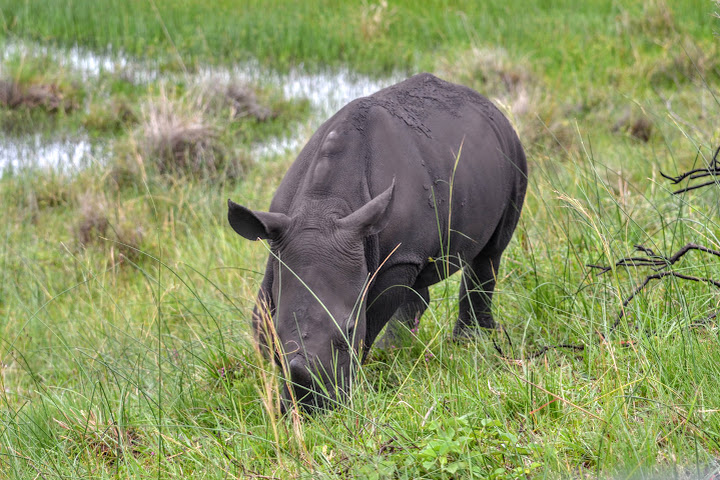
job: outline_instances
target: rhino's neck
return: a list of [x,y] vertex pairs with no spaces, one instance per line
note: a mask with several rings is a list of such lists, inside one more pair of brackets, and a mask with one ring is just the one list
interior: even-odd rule
[[377,235],[370,235],[365,237],[363,242],[364,254],[368,271],[372,276],[379,267],[380,263],[379,252],[379,241]]

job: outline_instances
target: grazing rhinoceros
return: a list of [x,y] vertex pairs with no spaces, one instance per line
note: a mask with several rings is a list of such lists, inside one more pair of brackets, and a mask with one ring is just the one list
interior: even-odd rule
[[325,405],[346,395],[360,355],[365,355],[393,315],[399,322],[412,322],[426,309],[429,299],[428,288],[463,267],[455,337],[471,336],[476,330],[494,327],[490,306],[500,260],[518,222],[527,185],[526,159],[520,142],[510,123],[490,101],[467,87],[449,83],[428,74],[420,74],[366,97],[351,101],[317,130],[286,174],[271,203],[269,212],[253,211],[229,201],[228,222],[239,235],[251,240],[268,239],[271,251],[252,320],[260,344],[270,348],[288,381],[283,389],[284,409],[294,400],[304,407]]

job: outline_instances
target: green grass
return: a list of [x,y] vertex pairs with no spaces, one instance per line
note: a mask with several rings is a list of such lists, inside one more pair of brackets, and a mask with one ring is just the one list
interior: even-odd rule
[[[284,155],[257,164],[243,157],[253,142],[283,134],[307,116],[309,107],[256,85],[258,100],[279,115],[266,123],[234,119],[227,104],[207,101],[207,92],[186,81],[135,84],[109,73],[91,84],[42,54],[13,59],[4,65],[22,85],[53,83],[83,107],[65,113],[0,108],[3,131],[15,134],[83,130],[107,143],[111,159],[77,173],[39,169],[2,174],[0,189],[0,478],[472,478],[651,477],[704,478],[720,464],[720,350],[717,319],[707,319],[720,308],[720,292],[712,286],[673,279],[656,280],[630,303],[618,328],[611,331],[623,302],[649,271],[618,268],[599,277],[586,264],[610,264],[633,253],[635,243],[669,255],[689,241],[720,250],[720,189],[712,186],[674,198],[660,172],[675,174],[708,162],[718,142],[718,24],[713,3],[691,1],[624,5],[614,2],[471,2],[450,6],[434,3],[417,13],[409,3],[392,2],[372,21],[373,4],[247,3],[155,2],[0,2],[0,34],[11,40],[115,49],[161,61],[159,68],[229,63],[252,56],[279,70],[301,63],[311,69],[344,66],[376,75],[396,69],[427,69],[485,92],[500,102],[518,127],[530,160],[530,186],[520,225],[502,263],[494,307],[504,332],[460,345],[449,339],[457,309],[458,276],[431,289],[432,302],[416,334],[393,352],[372,352],[347,407],[313,417],[278,417],[278,372],[258,357],[250,339],[249,318],[266,256],[265,246],[240,239],[226,224],[225,199],[264,209],[292,158]],[[144,147],[149,106],[161,102],[209,126],[222,156],[197,158],[243,158],[243,172],[232,178],[195,172],[159,172],[152,150]],[[683,274],[720,279],[720,259],[693,251],[672,268]],[[645,119],[651,126],[645,142],[636,131]]]
[[620,3],[597,0],[583,3],[582,9],[573,1],[531,2],[516,0],[505,2],[426,2],[421,8],[413,1],[381,2],[296,2],[284,0],[234,2],[226,0],[211,3],[192,0],[181,4],[168,0],[120,0],[49,2],[38,0],[4,1],[0,2],[0,25],[7,35],[72,45],[77,43],[101,50],[111,46],[114,50],[155,59],[159,57],[187,65],[197,62],[227,63],[251,57],[260,59],[278,69],[301,63],[306,67],[350,65],[355,70],[371,73],[386,72],[397,69],[433,68],[436,59],[452,50],[466,48],[476,43],[503,47],[528,58],[563,84],[584,85],[590,80],[601,86],[613,76],[615,68],[635,65],[639,56],[662,54],[675,32],[706,38],[712,25],[712,4],[703,0],[685,0],[671,9],[663,1]]

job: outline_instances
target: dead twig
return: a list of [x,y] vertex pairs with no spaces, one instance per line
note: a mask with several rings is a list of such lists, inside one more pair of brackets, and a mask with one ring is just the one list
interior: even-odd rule
[[[682,257],[691,250],[696,250],[720,257],[720,252],[694,243],[688,243],[671,256],[665,256],[655,253],[652,249],[639,245],[635,245],[635,249],[645,254],[645,257],[624,257],[612,266],[606,266],[587,264],[588,267],[600,270],[597,275],[601,275],[615,268],[622,267],[651,267],[657,273],[647,275],[641,284],[635,288],[631,294],[625,299],[613,325],[610,329],[610,334],[618,327],[625,314],[626,308],[633,299],[653,280],[659,280],[666,277],[673,277],[685,280],[710,284],[720,289],[720,281],[709,278],[699,277],[683,274],[673,271],[664,269],[673,265]],[[717,313],[711,315],[709,319],[715,318]]]
[[640,267],[649,266],[658,271],[674,264],[683,256],[691,250],[697,250],[720,257],[720,252],[694,243],[688,243],[671,256],[668,257],[657,254],[652,250],[642,245],[634,245],[635,249],[645,254],[645,257],[626,257],[616,262],[614,266],[605,266],[589,264],[587,266],[595,269],[599,269],[598,276],[618,267]]
[[661,172],[660,173],[663,177],[669,180],[674,184],[677,184],[686,179],[693,180],[708,177],[715,177],[714,179],[703,183],[689,186],[672,192],[675,195],[715,184],[719,184],[720,172],[720,161],[718,158],[720,151],[720,145],[715,152],[712,160],[707,168],[694,169],[674,177]]
[[[533,360],[540,357],[551,350],[559,350],[561,349],[579,351],[584,351],[586,345],[564,344],[559,344],[557,345],[547,345],[542,347],[537,351],[524,357],[524,360]],[[493,346],[501,358],[518,363],[519,360],[506,355],[494,337],[493,340]],[[512,341],[509,335],[505,329],[501,327],[501,329],[512,349]]]

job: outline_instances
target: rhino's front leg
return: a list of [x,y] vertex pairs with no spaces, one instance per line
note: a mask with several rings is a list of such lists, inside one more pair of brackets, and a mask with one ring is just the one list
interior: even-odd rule
[[[418,293],[408,286],[413,285],[419,270],[418,265],[408,263],[389,266],[375,281],[370,290],[367,302],[367,325],[363,356],[366,357],[369,350],[382,329],[402,306],[418,301]],[[424,292],[427,296],[427,287]]]
[[407,338],[407,331],[412,330],[418,326],[420,319],[427,308],[429,303],[429,289],[426,287],[417,291],[411,290],[409,300],[400,306],[388,323],[384,334],[377,343],[377,348],[388,350],[403,343]]

